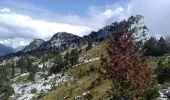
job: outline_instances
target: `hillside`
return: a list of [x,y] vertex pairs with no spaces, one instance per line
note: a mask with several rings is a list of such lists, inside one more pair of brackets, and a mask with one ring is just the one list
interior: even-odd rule
[[[108,53],[106,49],[110,48],[111,39],[117,35],[120,31],[122,29],[121,26],[124,26],[127,32],[133,32],[135,40],[134,39],[135,44],[141,43],[140,46],[145,44],[148,39],[149,32],[147,28],[144,23],[144,17],[140,15],[136,15],[138,16],[133,16],[128,19],[121,22],[120,23],[116,22],[103,28],[96,32],[92,32],[88,35],[80,37],[71,33],[64,32],[60,32],[55,34],[47,41],[40,39],[36,39],[27,46],[22,50],[16,53],[12,53],[1,57],[0,68],[1,73],[0,76],[1,80],[0,81],[0,98],[7,98],[13,100],[64,100],[110,100],[111,98],[112,81],[108,76],[104,74],[100,58],[102,54],[106,55]],[[161,60],[169,60],[169,54],[156,57],[148,57],[148,62],[152,69],[156,69],[157,63]],[[163,92],[160,92],[160,96],[160,100],[164,97],[167,98],[167,93],[165,96]],[[166,88],[169,86],[161,85],[158,86],[161,88],[159,91],[164,87]],[[167,88],[166,91],[169,93]]]

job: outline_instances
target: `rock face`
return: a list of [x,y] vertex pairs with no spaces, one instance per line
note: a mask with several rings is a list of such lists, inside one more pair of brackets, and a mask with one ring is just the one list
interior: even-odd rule
[[146,41],[149,37],[149,30],[145,25],[144,21],[144,17],[140,15],[136,15],[135,17],[131,16],[128,20],[127,23],[128,21],[129,27],[129,31],[132,31],[134,34],[134,38],[135,36],[136,41],[140,41],[141,39],[142,42]]
[[60,51],[64,50],[68,48],[72,48],[76,46],[77,45],[82,41],[82,37],[80,37],[76,35],[74,35],[70,33],[63,32],[59,32],[55,34],[54,34],[50,40],[49,41],[45,41],[41,39],[36,39],[27,46],[21,51],[26,52],[28,52],[36,50],[49,51]]
[[158,100],[169,100],[170,98],[170,87],[166,88],[168,89],[164,89],[160,91],[160,98],[159,96]]
[[35,50],[39,48],[41,44],[43,44],[45,41],[41,39],[36,39],[32,42],[21,51],[25,52],[29,52]]
[[54,34],[52,38],[48,41],[42,44],[40,47],[41,50],[54,51],[60,51],[64,50],[68,48],[72,48],[76,46],[77,45],[82,41],[82,38],[76,35],[74,35],[70,33],[63,32],[59,32],[59,33]]
[[89,36],[93,38],[93,39],[97,41],[101,41],[107,38],[109,38],[113,36],[118,32],[122,25],[126,26],[128,29],[128,31],[130,31],[134,33],[135,33],[135,39],[137,39],[137,41],[142,40],[144,42],[148,36],[149,32],[148,34],[148,30],[144,23],[144,17],[140,15],[135,15],[137,16],[132,16],[127,20],[125,20],[119,23],[116,22],[101,29],[97,32],[92,32]]

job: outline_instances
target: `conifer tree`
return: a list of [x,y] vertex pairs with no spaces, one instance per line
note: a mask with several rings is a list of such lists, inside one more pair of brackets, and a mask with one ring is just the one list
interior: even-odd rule
[[3,100],[9,100],[9,98],[14,92],[11,86],[10,85],[10,76],[11,78],[10,71],[10,67],[7,65],[9,64],[5,65],[0,65],[0,99]]
[[35,81],[35,77],[36,73],[38,70],[38,66],[37,65],[33,65],[33,59],[27,58],[26,57],[26,61],[25,64],[26,68],[29,73],[28,79],[32,81]]
[[167,53],[168,47],[168,45],[166,41],[163,37],[160,37],[160,38],[157,44],[158,51],[160,55]]
[[108,54],[105,58],[103,54],[101,57],[101,64],[106,71],[106,74],[111,78],[113,85],[112,84],[113,88],[112,99],[115,100],[135,100],[143,97],[144,98],[155,98],[160,95],[159,94],[156,88],[151,89],[155,92],[155,93],[154,97],[153,95],[144,95],[146,90],[148,93],[146,94],[149,94],[150,90],[149,93],[147,90],[151,88],[147,86],[155,86],[151,85],[154,82],[151,80],[154,80],[152,74],[153,74],[152,69],[148,67],[146,59],[139,54],[138,49],[135,44],[134,42],[133,33],[125,33],[126,30],[123,27],[122,29],[112,41],[111,46],[108,50]]
[[20,73],[24,73],[26,68],[25,65],[25,61],[23,56],[21,56],[21,57],[16,63],[16,67],[20,68]]
[[71,52],[71,58],[70,56],[71,65],[76,65],[78,63],[79,57],[79,52],[77,48],[76,49],[72,49]]
[[60,72],[63,67],[64,69],[64,64],[62,55],[59,53],[58,52],[54,59],[54,63],[52,67],[49,72],[49,74],[55,74],[59,72],[59,70]]
[[10,64],[11,70],[11,78],[14,78],[15,76],[15,64],[13,60]]
[[146,41],[144,45],[145,55],[148,56],[157,56],[158,55],[157,52],[157,42],[156,38],[152,37],[150,39]]
[[87,41],[87,46],[86,50],[90,50],[92,47],[93,43],[91,38],[88,38]]
[[38,66],[36,65],[31,65],[29,69],[29,74],[28,79],[32,81],[35,81],[35,76],[38,69]]

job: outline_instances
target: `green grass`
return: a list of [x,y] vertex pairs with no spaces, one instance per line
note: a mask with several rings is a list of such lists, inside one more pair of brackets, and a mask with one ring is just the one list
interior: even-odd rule
[[[93,97],[93,99],[91,100],[98,100],[98,99],[103,97],[107,95],[107,91],[111,88],[111,81],[107,79],[102,79],[100,84],[98,85],[96,85],[91,88],[90,88],[93,82],[96,81],[97,78],[101,76],[100,75],[98,72],[101,66],[100,65],[100,60],[91,62],[88,63],[71,69],[66,72],[68,74],[72,74],[75,79],[75,80],[66,84],[56,87],[56,90],[52,91],[45,95],[44,100],[63,100],[63,99],[65,96],[67,100],[74,100],[75,95],[76,96],[80,96],[84,93],[88,91],[90,91],[90,92]],[[85,71],[85,74],[81,74],[84,73]]]
[[[96,60],[98,61],[95,61],[84,64],[81,65],[73,68],[66,71],[67,74],[71,74],[73,77],[77,78],[81,78],[82,75],[80,75],[84,73],[85,74],[84,77],[85,75],[94,74],[92,73],[97,74],[98,69],[99,71],[100,65],[100,60]],[[94,71],[91,71],[92,67]]]
[[100,44],[93,48],[85,52],[82,52],[80,55],[80,57],[84,57],[82,58],[87,59],[98,57],[101,55],[101,54],[106,52],[106,48],[108,47],[108,40],[101,42]]
[[[74,77],[74,81],[58,86],[56,89],[46,94],[43,98],[45,100],[63,100],[65,96],[65,99],[68,100],[74,100],[74,97],[77,96],[82,96],[83,93],[90,91],[90,93],[92,96],[92,100],[107,100],[107,98],[111,89],[112,81],[107,78],[102,78],[99,82],[98,80],[97,82],[98,78],[103,77],[102,75],[98,73],[101,69],[100,60],[95,61],[89,62],[88,63],[75,67],[65,71],[68,75],[72,75]],[[99,45],[95,47],[90,50],[83,52],[80,55],[80,57],[82,57],[85,59],[89,59],[93,58],[98,57],[103,53],[104,54],[106,53],[106,49],[108,46],[108,41],[104,41],[99,44]],[[157,67],[157,63],[164,57],[153,57],[155,58],[148,59],[148,63],[152,68],[156,68]],[[166,83],[160,86],[161,89],[166,87],[169,86],[170,86],[170,83]],[[88,100],[83,97],[80,99],[83,100]]]

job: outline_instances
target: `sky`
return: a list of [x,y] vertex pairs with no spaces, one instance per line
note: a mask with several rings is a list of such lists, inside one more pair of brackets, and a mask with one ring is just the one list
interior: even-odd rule
[[90,33],[92,31],[96,31],[99,29],[116,21],[118,22],[131,16],[139,15],[143,15],[145,19],[145,23],[148,28],[151,35],[157,37],[170,35],[170,17],[169,19],[170,13],[170,4],[169,0],[0,0],[0,43],[11,47],[16,48],[27,45],[34,39],[40,38],[46,40],[50,39],[55,33],[60,32],[67,32],[75,34],[79,36],[83,36]]

